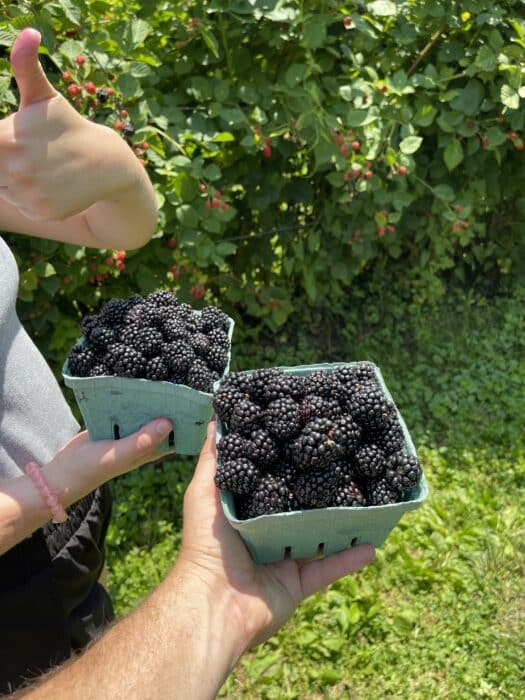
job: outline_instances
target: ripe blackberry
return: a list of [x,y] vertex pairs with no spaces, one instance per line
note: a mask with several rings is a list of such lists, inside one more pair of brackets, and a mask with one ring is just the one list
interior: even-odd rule
[[349,455],[354,452],[359,444],[361,437],[361,428],[350,415],[343,415],[333,420],[335,428],[331,431],[330,436],[343,450],[344,454]]
[[106,103],[109,97],[109,93],[107,89],[105,88],[98,88],[96,92],[97,97],[100,103],[102,104]]
[[251,401],[244,399],[235,404],[231,414],[230,425],[231,429],[238,432],[243,435],[249,437],[255,428],[260,426],[262,416],[260,407]]
[[89,335],[89,344],[97,353],[104,353],[110,345],[116,341],[116,335],[114,330],[106,326],[100,324],[93,327],[92,328]]
[[220,390],[234,388],[246,398],[250,398],[250,375],[243,372],[231,372],[221,380]]
[[251,453],[251,444],[247,439],[236,433],[228,433],[221,438],[217,444],[217,453],[220,461],[227,462],[243,457],[250,457],[253,462],[256,462]]
[[233,386],[221,383],[219,389],[214,395],[212,401],[213,408],[218,417],[228,425],[230,424],[232,412],[236,404],[246,398],[246,395],[239,392],[238,389]]
[[366,479],[376,479],[383,476],[386,470],[386,457],[380,448],[376,445],[372,444],[368,444],[360,447],[355,453],[353,459],[354,469],[359,476]]
[[209,367],[220,375],[222,375],[225,370],[228,363],[228,351],[218,346],[210,345],[206,351],[204,357],[205,361]]
[[267,384],[268,384],[283,372],[277,368],[261,368],[253,371],[249,377],[249,393],[253,401],[261,406],[265,406],[266,404],[265,392]]
[[401,494],[411,489],[420,481],[422,473],[421,467],[418,458],[403,451],[391,454],[387,461],[385,479],[391,488]]
[[280,398],[289,397],[295,400],[302,398],[304,391],[303,381],[302,377],[282,372],[274,377],[267,383],[263,390],[264,400],[267,404]]
[[146,365],[145,376],[147,379],[161,381],[165,381],[169,379],[169,370],[162,357],[158,356],[149,359]]
[[123,329],[120,335],[120,339],[121,343],[128,345],[139,351],[144,357],[149,358],[157,356],[161,353],[163,345],[163,337],[161,332],[155,328],[148,326],[143,327],[136,324],[131,324]]
[[245,457],[238,457],[235,459],[218,463],[216,473],[214,479],[216,486],[221,489],[230,491],[236,494],[247,494],[251,493],[256,484],[260,475],[259,470],[255,464]]
[[260,479],[256,486],[256,490],[250,494],[244,505],[244,517],[250,518],[266,514],[288,512],[298,508],[298,502],[286,481],[282,477],[271,474],[264,474]]
[[230,340],[227,333],[218,328],[212,328],[207,334],[208,340],[209,338],[210,345],[220,347],[229,350],[230,346]]
[[199,325],[202,330],[206,332],[216,328],[226,332],[228,332],[230,320],[226,313],[217,307],[209,305],[203,308],[200,315]]
[[127,138],[131,138],[134,135],[135,131],[135,127],[131,124],[127,123],[129,124],[125,124],[122,130],[123,135]]
[[151,326],[161,330],[164,319],[166,318],[169,312],[169,307],[159,306],[151,302],[147,301],[141,305],[140,321],[142,325]]
[[112,372],[106,364],[102,361],[92,366],[88,372],[87,376],[91,377],[104,376],[111,376]]
[[334,374],[343,385],[349,387],[354,387],[360,384],[369,382],[373,383],[377,383],[377,381],[373,365],[367,362],[361,362],[350,365],[344,365],[334,370]]
[[165,342],[172,342],[178,340],[183,340],[188,343],[190,335],[185,323],[180,318],[169,316],[164,319],[161,326],[161,329]]
[[76,344],[68,354],[68,367],[72,376],[88,376],[90,371],[97,363],[99,359],[95,352],[85,345]]
[[88,315],[83,318],[81,322],[81,327],[82,335],[87,339],[89,339],[91,334],[94,329],[104,325],[103,319],[98,315]]
[[264,413],[263,420],[269,432],[278,439],[283,440],[287,440],[298,435],[302,426],[302,422],[298,405],[294,400],[289,397],[285,397],[276,400],[269,403]]
[[328,506],[331,500],[338,483],[338,475],[329,465],[326,469],[305,473],[298,475],[292,486],[294,492],[301,507],[312,508],[322,508]]
[[334,373],[323,370],[315,370],[304,378],[305,395],[311,394],[325,398],[338,400],[344,395],[345,391],[343,386],[338,380]]
[[352,480],[337,487],[333,494],[329,505],[339,507],[362,507],[367,505],[367,501],[365,496],[357,484]]
[[374,430],[378,430],[385,425],[387,420],[395,411],[393,403],[386,398],[380,388],[372,383],[366,383],[359,386],[358,390],[349,396],[347,403],[347,407],[352,416],[362,427]]
[[269,433],[263,429],[255,429],[250,434],[248,443],[250,459],[259,466],[262,470],[266,470],[274,465],[277,461],[279,457],[279,453],[277,445]]
[[299,406],[299,410],[302,418],[305,423],[309,422],[311,419],[319,417],[328,418],[333,420],[342,415],[342,408],[337,400],[326,398],[312,394],[307,394],[302,400]]
[[188,386],[203,392],[211,393],[213,389],[213,383],[219,379],[219,375],[208,368],[208,367],[204,361],[196,358],[187,373],[187,382]]
[[170,307],[174,308],[178,305],[178,301],[176,295],[169,291],[160,290],[152,292],[146,297],[146,301],[152,304],[157,307]]
[[174,341],[176,342],[164,344],[161,351],[161,355],[171,374],[185,375],[195,360],[195,354],[190,346],[183,341]]
[[174,315],[178,318],[182,320],[186,321],[194,317],[195,313],[193,308],[190,304],[186,303],[179,303],[174,311]]
[[111,328],[117,328],[123,324],[128,307],[125,300],[117,299],[110,299],[104,306],[102,310],[101,317],[104,323]]
[[322,418],[316,418],[306,425],[303,429],[299,437],[294,440],[289,449],[294,462],[300,469],[307,470],[325,467],[342,456],[343,449],[329,436],[335,427],[334,423],[328,419]]
[[189,343],[193,349],[196,355],[202,358],[204,357],[209,347],[210,343],[208,337],[204,334],[200,332],[190,333],[189,338]]
[[349,458],[343,457],[331,463],[330,467],[337,476],[338,481],[338,485],[348,484],[353,481],[355,482],[358,480],[353,463]]
[[113,359],[113,371],[117,376],[126,377],[133,377],[137,378],[145,376],[146,360],[140,352],[129,346],[122,344],[114,344],[109,349]]
[[383,478],[370,482],[367,487],[366,494],[369,505],[385,505],[398,502],[401,500],[397,491],[393,489],[385,478]]
[[394,412],[392,415],[388,416],[383,424],[378,430],[372,431],[368,434],[368,439],[375,444],[379,446],[386,456],[402,450],[404,445],[404,437],[402,428],[397,416]]

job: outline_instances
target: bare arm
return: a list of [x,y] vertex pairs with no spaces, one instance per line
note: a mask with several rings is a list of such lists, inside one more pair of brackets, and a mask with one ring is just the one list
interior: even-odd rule
[[[89,440],[86,432],[80,433],[67,443],[43,469],[46,478],[64,507],[69,506],[99,486],[117,475],[162,456],[155,448],[170,431],[172,426],[168,420],[162,419],[148,424],[136,433],[118,441],[108,440],[93,442]],[[28,536],[50,519],[50,513],[29,477],[0,479],[0,555]]]
[[25,29],[17,38],[11,54],[11,62],[20,93],[20,105],[17,112],[0,121],[0,229],[44,237],[86,246],[130,249],[142,246],[152,237],[156,224],[157,208],[154,190],[143,167],[123,139],[114,131],[83,118],[49,83],[38,61],[39,33],[32,29]]
[[213,479],[216,470],[213,423],[192,481],[185,494],[183,543],[177,562],[165,580],[136,611],[113,627],[81,656],[47,678],[35,689],[16,696],[39,700],[72,697],[78,700],[125,698],[129,700],[209,700],[215,697],[226,677],[246,649],[268,638],[286,622],[302,600],[335,580],[368,564],[374,558],[374,549],[369,545],[362,545],[321,560],[302,562],[287,560],[269,565],[254,565],[239,536],[225,519]]

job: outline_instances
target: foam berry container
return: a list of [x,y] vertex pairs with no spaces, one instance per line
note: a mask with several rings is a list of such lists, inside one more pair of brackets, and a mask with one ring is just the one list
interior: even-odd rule
[[[206,438],[207,425],[213,415],[212,402],[212,393],[203,392],[187,386],[166,381],[112,376],[80,377],[71,375],[66,361],[61,371],[66,386],[72,389],[91,440],[120,439],[135,432],[148,422],[158,417],[166,417],[172,420],[175,429],[158,447],[159,452],[170,451],[183,455],[198,455]],[[228,334],[231,343],[235,322],[230,318]],[[228,355],[228,362],[221,379],[228,373],[231,357],[231,348]]]
[[[220,498],[224,514],[233,528],[238,531],[255,563],[269,563],[288,558],[308,558],[320,554],[329,555],[359,544],[370,544],[380,547],[404,514],[420,507],[428,496],[428,486],[423,473],[420,482],[409,492],[409,499],[399,503],[359,507],[330,507],[261,515],[250,519],[240,520],[236,511],[234,496],[231,492],[221,491]],[[372,363],[367,364],[372,364],[378,382],[385,396],[394,404],[404,435],[404,448],[410,455],[417,456],[415,447],[406,425],[384,381],[380,368]],[[358,364],[346,361],[345,363],[329,363],[278,368],[285,372],[305,376],[316,370],[334,371],[338,366]],[[217,425],[217,442],[227,432],[219,419]]]

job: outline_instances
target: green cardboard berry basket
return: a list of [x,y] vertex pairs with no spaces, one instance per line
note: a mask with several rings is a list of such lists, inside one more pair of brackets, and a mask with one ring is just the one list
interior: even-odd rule
[[[69,374],[67,359],[62,370],[63,381],[73,391],[91,440],[118,439],[134,433],[149,421],[158,417],[167,417],[173,421],[174,431],[158,447],[159,452],[171,451],[183,455],[198,455],[206,437],[207,426],[213,414],[212,395],[186,386],[165,381],[110,376],[94,377],[77,377]],[[235,322],[230,318],[228,334],[231,343]],[[228,355],[228,363],[222,376],[228,374],[231,357],[231,349]]]
[[[221,503],[226,517],[234,529],[238,531],[255,563],[269,563],[288,558],[307,558],[320,554],[329,555],[359,544],[369,543],[377,547],[382,545],[403,514],[420,507],[428,496],[428,487],[424,474],[419,483],[412,489],[409,500],[396,504],[362,507],[332,507],[258,516],[247,520],[241,520],[237,518],[233,493],[221,490]],[[330,363],[279,368],[286,372],[299,375],[306,375],[318,369],[332,371],[339,367],[358,363]],[[404,420],[396,407],[404,435],[406,452],[417,457],[414,445]],[[395,404],[378,367],[372,363],[379,384],[387,398]],[[217,430],[217,441],[221,439],[224,427],[218,419]]]

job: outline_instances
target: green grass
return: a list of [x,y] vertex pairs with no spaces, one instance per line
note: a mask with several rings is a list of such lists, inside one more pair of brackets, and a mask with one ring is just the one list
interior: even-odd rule
[[[370,358],[381,366],[387,383],[412,432],[430,488],[430,497],[421,509],[405,515],[378,552],[376,562],[361,573],[342,580],[302,604],[291,621],[273,638],[245,656],[220,693],[223,698],[425,698],[524,698],[525,538],[525,456],[522,421],[525,414],[525,303],[522,289],[511,296],[477,304],[454,297],[436,309],[406,308],[395,298],[384,304],[371,299],[342,325],[335,319],[316,335],[316,319],[310,320],[312,334],[291,330],[255,344],[246,332],[234,349],[239,367]],[[180,539],[182,497],[193,463],[176,459],[120,478],[113,486],[117,502],[108,540],[109,584],[119,613],[126,613],[161,579],[175,558]],[[251,348],[259,347],[255,365]]]

